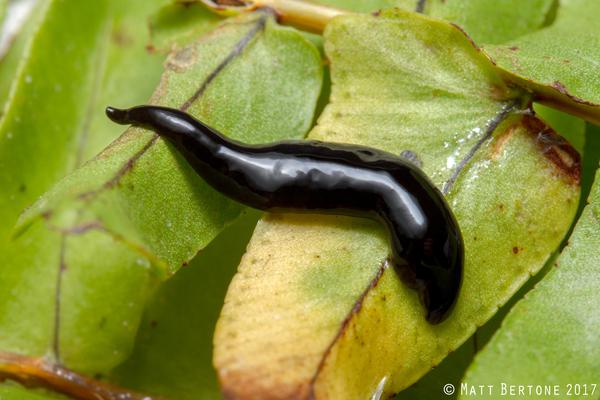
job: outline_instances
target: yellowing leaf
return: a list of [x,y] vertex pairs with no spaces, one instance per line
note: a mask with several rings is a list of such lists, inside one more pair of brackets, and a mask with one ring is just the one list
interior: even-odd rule
[[434,183],[445,191],[463,232],[466,249],[464,281],[456,308],[446,322],[434,326],[427,323],[415,292],[404,286],[386,260],[388,245],[382,229],[369,221],[339,217],[268,215],[259,223],[227,295],[215,335],[215,362],[225,394],[235,398],[306,398],[365,399],[381,388],[383,398],[412,384],[470,336],[533,274],[541,268],[568,230],[578,203],[579,157],[571,147],[521,105],[528,100],[522,92],[509,90],[485,56],[453,25],[397,10],[380,16],[348,16],[335,19],[325,33],[327,55],[331,61],[333,87],[331,99],[310,138],[370,145],[398,154],[409,151],[415,154]]

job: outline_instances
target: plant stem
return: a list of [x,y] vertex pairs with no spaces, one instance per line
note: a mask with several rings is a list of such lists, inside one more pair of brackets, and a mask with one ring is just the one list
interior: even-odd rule
[[336,16],[349,14],[349,11],[299,0],[201,0],[205,5],[215,12],[224,15],[231,15],[251,11],[262,8],[270,9],[277,17],[279,22],[283,24],[292,26],[302,30],[318,34],[322,33],[328,23]]
[[42,358],[34,358],[7,352],[0,352],[0,381],[10,379],[21,383],[27,387],[41,387],[65,394],[75,399],[82,400],[117,400],[121,399],[138,400],[159,400],[159,397],[152,397],[124,389],[108,383],[79,374]]

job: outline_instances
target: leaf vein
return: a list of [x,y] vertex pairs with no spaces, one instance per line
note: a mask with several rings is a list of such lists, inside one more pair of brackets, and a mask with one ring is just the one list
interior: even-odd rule
[[315,399],[316,397],[314,390],[316,382],[325,365],[326,361],[334,346],[346,331],[353,317],[359,313],[362,308],[363,303],[366,297],[378,284],[385,270],[389,267],[389,262],[386,258],[381,264],[376,274],[356,301],[351,309],[342,322],[335,336],[324,352],[315,372],[310,382],[310,386],[309,399]]

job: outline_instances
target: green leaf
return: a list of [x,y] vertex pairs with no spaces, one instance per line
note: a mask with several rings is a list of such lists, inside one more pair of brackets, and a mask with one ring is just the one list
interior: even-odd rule
[[257,212],[250,212],[228,227],[194,258],[191,263],[183,268],[154,294],[144,315],[131,357],[111,374],[110,379],[126,387],[133,388],[145,393],[181,400],[222,399],[212,362],[212,343],[214,327],[220,311],[227,287],[235,272],[259,216]]
[[414,14],[398,11],[377,17],[356,15],[336,18],[325,32],[326,50],[331,63],[333,88],[330,102],[310,136],[315,139],[371,145],[398,154],[409,149],[421,160],[423,168],[439,188],[454,181],[447,196],[463,232],[466,248],[464,283],[456,307],[447,322],[434,326],[427,324],[416,294],[401,283],[395,271],[384,262],[389,248],[381,227],[367,221],[340,217],[269,215],[260,221],[229,290],[215,334],[215,363],[224,392],[231,396],[267,398],[313,395],[317,398],[368,398],[382,383],[384,397],[411,385],[469,337],[539,269],[558,246],[569,227],[578,205],[579,160],[573,149],[540,121],[519,108],[528,100],[524,93],[507,88],[485,56],[453,25]]
[[[597,287],[600,276],[600,257],[598,250],[600,243],[600,228],[598,219],[600,214],[600,173],[598,173],[589,201],[566,247],[553,268],[541,282],[511,309],[501,328],[486,347],[476,358],[463,381],[470,384],[493,385],[499,392],[502,382],[518,385],[558,385],[562,397],[567,397],[568,384],[587,385],[588,395],[572,390],[573,398],[600,398],[598,387],[592,395],[591,385],[600,383],[600,346],[600,315],[596,306],[600,300]],[[539,366],[555,366],[550,368],[543,368]]]
[[[26,50],[31,41],[31,38],[39,26],[41,19],[45,12],[47,1],[43,0],[38,3],[38,7],[34,7],[29,12],[24,23],[20,27],[16,26],[12,36],[13,37],[5,38],[7,40],[6,47],[0,47],[0,108],[4,114],[5,104],[9,102],[9,95],[11,87],[16,83],[16,76],[18,67],[26,62]],[[14,18],[10,13],[8,16]]]
[[598,80],[597,71],[600,60],[600,37],[597,33],[600,28],[600,23],[597,17],[600,13],[600,3],[595,0],[572,0],[559,7],[556,20],[552,26],[530,34],[500,46],[486,46],[485,50],[512,81],[535,92],[538,100],[588,119],[597,124],[600,120],[600,92],[596,83]]
[[[13,282],[30,281],[28,304],[22,305],[12,299],[6,302],[2,330],[23,332],[12,336],[8,347],[38,355],[48,351],[49,342],[55,340],[54,354],[66,366],[88,373],[108,371],[121,362],[129,355],[146,300],[158,283],[188,261],[239,215],[242,206],[221,196],[198,177],[181,157],[153,133],[137,128],[131,128],[96,157],[60,182],[23,216],[19,243],[49,241],[26,253],[32,262],[11,273],[8,288],[18,296],[24,288]],[[310,125],[320,88],[322,72],[320,57],[314,47],[293,30],[279,27],[268,14],[260,12],[225,23],[213,32],[168,57],[164,75],[150,102],[184,109],[225,133],[245,142],[267,142],[285,138],[301,138]],[[15,315],[29,315],[32,301],[36,302],[38,317],[21,321]],[[40,346],[31,349],[31,326],[36,323]],[[131,102],[115,101],[117,106],[132,106]],[[58,324],[52,324],[58,314]]]
[[[102,111],[95,109],[110,98],[128,98],[132,100],[146,97],[151,91],[153,74],[160,71],[160,59],[147,56],[142,47],[141,52],[134,44],[141,32],[145,38],[145,27],[132,24],[131,17],[135,4],[131,4],[129,20],[125,18],[124,11],[108,9],[107,2],[100,1],[90,5],[51,1],[40,4],[43,19],[27,47],[25,62],[20,66],[6,115],[0,127],[0,157],[2,164],[1,184],[6,190],[0,200],[3,224],[0,230],[3,247],[7,235],[21,210],[76,164],[102,147],[119,132],[119,128],[106,123]],[[134,60],[143,60],[145,76],[137,76],[139,71],[123,69],[123,64],[129,65]],[[121,93],[120,89],[126,82],[137,89],[127,93]],[[47,68],[54,63],[62,68]],[[136,12],[144,11],[137,6]]]
[[546,24],[558,5],[558,0],[530,0],[526,1],[514,0],[437,0],[435,1],[426,1],[425,12],[429,15],[446,19],[459,25],[478,43],[496,44],[506,42],[542,28]]
[[[26,57],[19,69],[6,115],[0,127],[0,184],[5,190],[0,197],[0,214],[3,220],[0,230],[0,257],[1,261],[0,286],[6,295],[0,301],[0,350],[35,356],[53,356],[60,343],[56,322],[59,317],[57,279],[61,265],[75,257],[85,258],[85,253],[61,258],[62,245],[69,245],[58,232],[46,231],[43,226],[36,226],[17,241],[10,241],[8,234],[20,211],[50,187],[52,183],[103,147],[120,133],[121,128],[107,122],[102,110],[109,101],[142,102],[150,95],[161,73],[161,59],[146,52],[144,48],[147,38],[144,13],[149,3],[141,0],[133,2],[71,2],[53,1],[39,4],[42,21],[26,48]],[[71,334],[64,337],[76,352],[82,348],[86,338],[79,336],[83,330],[70,327],[67,319],[61,330]],[[120,356],[113,353],[113,344],[99,345],[96,341],[97,348],[93,352],[81,355],[99,361]],[[98,291],[96,301],[105,302],[107,298],[102,292],[119,291],[119,285],[112,286],[99,278],[95,283]],[[114,307],[113,315],[118,317],[123,305],[107,302],[107,306]],[[104,278],[103,270],[96,270],[90,275]],[[100,237],[97,245],[113,243]],[[123,327],[133,336],[136,327]],[[102,326],[94,325],[88,328],[102,331]],[[112,260],[108,251],[105,262]],[[65,361],[69,356],[69,351],[65,351]],[[128,85],[129,91],[121,90]]]
[[[108,101],[122,100],[140,102],[150,95],[161,71],[161,59],[147,53],[143,47],[147,34],[143,16],[148,3],[142,0],[127,2],[72,2],[43,0],[38,2],[35,18],[40,22],[26,28],[31,30],[21,52],[23,58],[16,74],[5,115],[0,123],[0,185],[3,189],[0,199],[0,216],[3,222],[0,226],[0,286],[6,294],[0,301],[0,349],[31,355],[46,354],[53,346],[54,305],[52,301],[59,262],[60,235],[34,227],[27,235],[17,241],[9,240],[10,231],[22,209],[36,199],[56,181],[117,136],[121,128],[105,122],[103,108]],[[130,86],[130,91],[122,91],[124,86]]]
[[185,2],[175,2],[164,6],[151,16],[148,22],[151,38],[150,47],[153,51],[166,52],[170,51],[175,48],[180,48],[195,38],[217,26],[222,19],[199,2]]
[[[0,212],[4,223],[0,228],[0,238],[3,242],[22,209],[28,205],[75,166],[95,154],[119,133],[120,128],[106,122],[102,107],[109,99],[138,100],[149,95],[160,72],[160,58],[149,56],[140,44],[146,39],[145,25],[132,22],[140,20],[138,13],[144,11],[135,5],[147,3],[140,0],[125,6],[119,2],[98,1],[91,5],[74,5],[52,0],[42,2],[39,6],[42,19],[26,47],[24,61],[19,67],[5,116],[0,124],[0,158],[3,172],[0,176],[0,183],[5,190],[0,200]],[[122,68],[135,60],[142,62],[143,68]],[[123,93],[122,87],[127,84],[136,89]],[[49,68],[48,65],[60,65],[60,68]],[[77,24],[69,22],[72,16]]]
[[[452,384],[456,387],[460,387],[460,382],[463,376],[464,372],[472,361],[474,354],[474,347],[472,342],[468,341],[446,357],[442,362],[411,386],[397,395],[394,400],[433,399],[440,398],[445,384]],[[444,398],[450,400],[457,398],[457,394],[455,391],[454,395],[444,395]]]
[[0,383],[0,399],[5,400],[67,400],[68,398],[64,396],[51,392],[41,390],[26,388],[11,381],[8,381]]
[[6,12],[7,0],[0,0],[0,23],[4,23],[4,20]]
[[[87,120],[86,107],[92,96],[96,56],[99,52],[99,43],[107,18],[107,3],[101,1],[90,3],[49,1],[39,4],[43,11],[43,20],[27,47],[27,59],[19,68],[12,90],[12,96],[0,124],[0,186],[4,189],[0,198],[0,217],[3,222],[0,226],[0,288],[9,296],[3,296],[0,303],[0,348],[26,353],[44,354],[51,345],[50,340],[40,332],[50,331],[53,317],[48,307],[48,296],[45,301],[36,296],[43,287],[38,280],[42,273],[34,268],[35,264],[43,265],[46,256],[50,261],[59,247],[45,246],[54,242],[55,238],[51,237],[31,240],[17,244],[8,243],[9,232],[22,208],[31,202],[73,166],[83,123]],[[29,279],[21,279],[21,274],[29,267]],[[44,256],[36,260],[35,251]],[[60,68],[48,68],[49,65],[60,65]],[[64,29],[67,23],[74,31]],[[32,322],[25,322],[24,315]]]

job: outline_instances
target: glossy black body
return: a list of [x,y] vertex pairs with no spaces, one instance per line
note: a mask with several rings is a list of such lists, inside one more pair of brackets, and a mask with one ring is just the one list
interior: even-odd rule
[[246,145],[227,138],[182,111],[154,106],[141,106],[125,110],[106,108],[107,115],[116,123],[137,125],[152,129],[172,142],[200,176],[220,192],[248,206],[263,210],[278,211],[299,211],[369,217],[383,221],[390,233],[392,260],[404,282],[419,292],[421,301],[427,310],[426,318],[431,323],[438,323],[445,319],[456,300],[461,285],[463,262],[463,243],[459,227],[442,194],[415,165],[394,155],[367,147],[311,141],[288,141],[265,145]]

